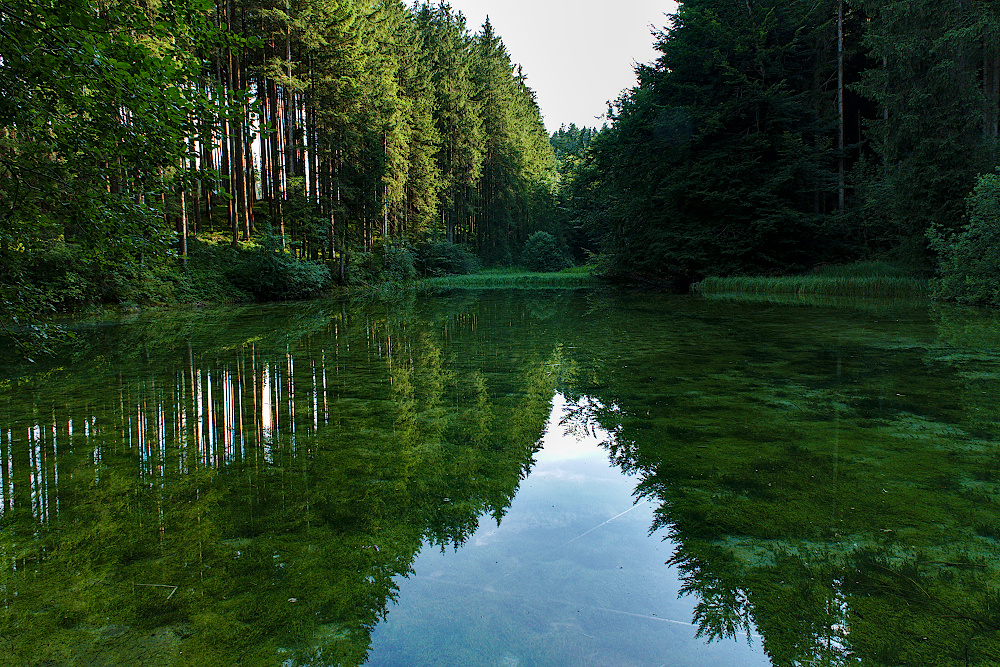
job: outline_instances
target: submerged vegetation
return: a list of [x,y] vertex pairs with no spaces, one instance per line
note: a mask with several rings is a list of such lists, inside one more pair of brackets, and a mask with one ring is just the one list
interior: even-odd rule
[[[1000,359],[989,339],[996,338],[995,317],[974,311],[936,310],[900,303],[870,312],[849,308],[784,308],[720,300],[666,304],[644,296],[602,303],[609,310],[591,332],[614,352],[601,354],[588,381],[576,383],[571,422],[592,432],[595,425],[610,434],[606,445],[613,461],[637,477],[636,496],[656,502],[654,529],[663,529],[676,546],[670,564],[678,568],[685,594],[693,597],[699,636],[712,639],[759,633],[771,664],[953,665],[994,665],[1000,655],[1000,626],[996,613],[1000,548],[996,539],[998,414],[994,399],[1000,390]],[[670,312],[651,327],[652,317],[634,316],[634,310]]]
[[[609,459],[625,471],[654,523],[637,528],[644,540],[667,538],[653,565],[664,578],[679,579],[692,616],[673,618],[685,646],[751,634],[775,667],[808,664],[987,666],[1000,657],[1000,628],[996,616],[1000,560],[1000,459],[997,455],[1000,329],[996,313],[885,301],[881,310],[779,306],[648,292],[454,290],[431,299],[411,292],[390,302],[321,300],[228,309],[129,314],[121,320],[81,323],[72,353],[58,363],[0,367],[1,552],[10,559],[0,575],[2,665],[97,664],[229,665],[234,654],[256,665],[336,663],[381,664],[369,650],[373,630],[386,618],[393,623],[402,577],[447,583],[410,569],[420,548],[461,547],[481,523],[488,543],[532,465],[556,390],[568,399],[565,423],[580,433],[603,434]],[[511,600],[491,588],[501,569],[476,572],[494,607],[453,610],[434,599],[444,647],[419,633],[423,622],[393,628],[413,653],[395,663],[426,664],[480,639],[502,648],[559,644],[567,651],[539,664],[582,664],[601,638],[662,638],[661,609],[636,607],[641,624],[609,624],[603,592],[615,588],[620,545],[592,530],[594,561],[578,562],[568,549],[516,554],[539,583],[581,572],[569,616],[588,604],[608,633],[558,635],[560,601],[529,593]],[[536,505],[529,524],[546,532],[566,530],[564,510]],[[496,654],[473,648],[447,664],[496,665]],[[505,617],[503,634],[493,625],[456,625],[465,617]],[[678,651],[669,664],[705,664]]]
[[[458,548],[481,521],[500,521],[530,468],[557,381],[558,349],[534,348],[515,365],[495,354],[497,367],[469,367],[463,348],[445,334],[467,336],[474,320],[464,316],[464,301],[442,301],[418,318],[411,304],[349,306],[332,302],[254,309],[138,315],[129,322],[80,329],[71,361],[59,367],[0,376],[0,453],[10,465],[0,466],[0,552],[7,556],[0,574],[0,665],[232,665],[234,657],[253,665],[359,664],[366,662],[372,630],[386,614],[416,554],[425,546]],[[47,407],[43,427],[26,396],[37,392]],[[37,453],[22,461],[24,446]]]

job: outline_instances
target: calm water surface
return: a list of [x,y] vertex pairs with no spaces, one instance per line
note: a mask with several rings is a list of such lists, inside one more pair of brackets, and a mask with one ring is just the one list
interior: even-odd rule
[[915,304],[815,304],[754,302],[642,293],[582,291],[460,292],[380,304],[325,302],[78,322],[76,342],[52,365],[28,368],[8,361],[0,372],[0,665],[686,665],[991,665],[1000,663],[1000,419],[1000,324],[994,314]]

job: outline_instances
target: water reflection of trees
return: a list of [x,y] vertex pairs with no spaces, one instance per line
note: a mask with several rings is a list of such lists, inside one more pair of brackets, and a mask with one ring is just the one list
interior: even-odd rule
[[[785,445],[769,452],[767,447],[719,441],[709,446],[687,444],[641,424],[650,402],[629,405],[606,391],[602,397],[582,397],[571,417],[579,424],[596,422],[613,435],[606,445],[613,461],[639,478],[635,495],[658,503],[651,531],[666,534],[676,547],[668,564],[678,568],[682,594],[696,596],[694,619],[699,635],[711,640],[759,635],[774,665],[825,664],[906,665],[913,664],[994,665],[1000,658],[1000,598],[996,583],[1000,576],[1000,550],[993,539],[984,539],[982,525],[965,523],[973,511],[996,512],[996,506],[978,507],[985,496],[960,485],[926,485],[923,470],[913,470],[909,477],[891,479],[884,468],[842,453],[835,471],[829,458],[811,448]],[[968,476],[977,465],[941,451],[939,475]],[[885,499],[897,485],[920,487],[902,502],[914,504],[903,508]],[[941,513],[954,513],[950,525],[913,519],[922,514],[935,518]],[[846,505],[838,510],[830,507],[835,498]],[[831,515],[840,527],[831,528]]]
[[[3,652],[11,664],[284,664],[361,664],[367,654],[369,634],[395,596],[394,576],[406,574],[421,544],[460,545],[476,527],[481,514],[501,518],[528,469],[548,412],[554,381],[544,348],[525,349],[513,366],[475,333],[492,318],[489,308],[416,313],[410,308],[350,307],[297,312],[276,308],[261,315],[239,310],[219,323],[203,316],[129,324],[83,338],[75,364],[8,380],[0,392],[0,543]],[[478,362],[456,361],[459,348]]]
[[[606,444],[611,460],[639,477],[636,495],[658,504],[652,531],[669,536],[677,549],[670,561],[682,578],[682,594],[696,596],[694,619],[706,639],[759,635],[773,664],[981,665],[1000,664],[1000,560],[996,462],[996,407],[988,400],[1000,394],[1000,364],[993,347],[970,339],[970,322],[950,312],[927,324],[879,326],[865,332],[856,317],[838,323],[836,311],[803,314],[782,326],[774,317],[745,310],[720,315],[716,303],[701,312],[686,304],[666,317],[601,329],[609,353],[595,363],[596,373],[568,390],[578,398],[570,418],[580,429],[594,423],[613,435]],[[714,317],[726,325],[714,334],[707,325]],[[699,331],[695,350],[686,332]]]

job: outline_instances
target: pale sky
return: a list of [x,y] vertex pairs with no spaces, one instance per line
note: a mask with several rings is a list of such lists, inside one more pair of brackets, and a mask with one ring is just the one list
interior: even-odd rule
[[575,123],[579,126],[601,127],[608,101],[617,98],[621,91],[635,85],[633,63],[649,63],[656,59],[650,27],[661,29],[667,25],[667,14],[676,11],[676,3],[670,0],[492,0],[449,0],[449,6],[465,15],[469,32],[478,32],[487,15],[511,56],[512,62],[522,64],[528,85],[535,91],[548,131],[553,133],[563,124]]

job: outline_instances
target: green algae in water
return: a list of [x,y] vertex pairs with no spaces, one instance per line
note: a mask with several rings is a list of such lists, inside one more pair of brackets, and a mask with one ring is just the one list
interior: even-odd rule
[[[470,292],[373,304],[326,302],[144,317],[85,325],[64,355],[44,369],[9,370],[0,381],[0,550],[3,560],[0,665],[232,664],[283,665],[378,663],[371,634],[390,626],[413,664],[584,664],[623,655],[594,630],[622,608],[581,617],[543,597],[544,588],[573,571],[588,610],[600,607],[586,594],[626,590],[605,564],[633,545],[589,532],[595,546],[574,563],[523,570],[519,580],[537,596],[483,612],[502,626],[469,624],[442,635],[406,627],[406,592],[430,552],[470,559],[478,536],[523,525],[516,503],[548,488],[545,476],[531,477],[555,392],[569,401],[565,420],[579,435],[600,433],[606,459],[634,477],[623,479],[648,513],[645,543],[663,551],[654,570],[632,572],[664,606],[678,591],[688,617],[674,619],[663,661],[669,664],[720,664],[747,659],[699,651],[698,646],[738,646],[755,637],[772,664],[981,665],[1000,663],[998,389],[1000,328],[992,315],[923,305],[785,305],[597,290],[541,293]],[[618,641],[640,645],[666,635],[652,620],[621,616]],[[531,515],[552,531],[586,511],[583,496],[546,514],[540,504]],[[462,596],[432,604],[440,628],[457,618]],[[487,566],[471,560],[465,585]],[[516,540],[502,552],[521,561]]]

